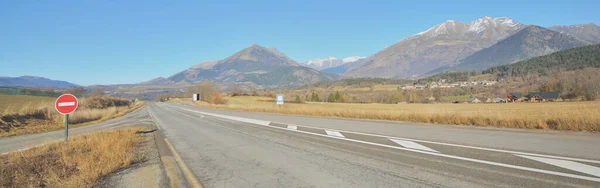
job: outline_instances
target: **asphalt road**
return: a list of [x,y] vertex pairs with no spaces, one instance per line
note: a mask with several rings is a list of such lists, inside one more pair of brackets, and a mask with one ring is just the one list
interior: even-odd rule
[[[402,122],[378,121],[286,115],[197,108],[189,105],[166,103],[149,103],[148,105],[122,117],[89,126],[71,129],[72,135],[93,131],[135,126],[157,124],[163,134],[172,144],[184,161],[204,187],[600,187],[600,134],[589,133],[483,128],[477,127],[433,125]],[[63,140],[64,132],[60,131],[6,138],[0,138],[0,153],[10,152],[53,141]]]
[[600,138],[599,134],[485,128],[420,124],[400,122],[372,121],[271,114],[197,108],[189,105],[166,103],[149,103],[147,110],[199,181],[206,187],[600,187]]

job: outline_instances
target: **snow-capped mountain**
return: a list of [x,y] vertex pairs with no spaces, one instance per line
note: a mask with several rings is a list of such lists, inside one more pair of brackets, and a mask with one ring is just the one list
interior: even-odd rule
[[[469,22],[461,22],[454,20],[448,20],[441,24],[435,26],[425,31],[419,33],[412,37],[418,37],[433,38],[442,35],[449,35],[460,38],[467,37],[472,37],[472,35],[479,35],[485,34],[494,36],[488,36],[482,37],[483,39],[488,38],[492,38],[494,39],[499,37],[504,38],[507,36],[506,32],[516,31],[524,27],[523,25],[509,18],[505,17],[493,18],[488,16],[484,16],[475,21]],[[413,38],[410,37],[406,39]]]
[[353,56],[351,57],[344,58],[341,60],[345,63],[348,63],[357,61],[366,57],[354,56]]
[[312,59],[306,62],[300,64],[314,69],[321,70],[329,68],[334,67],[348,63],[355,62],[359,60],[365,58],[363,57],[357,56],[354,56],[345,58],[341,59],[338,59],[334,57],[330,57],[319,59]]
[[435,26],[417,34],[403,39],[397,43],[382,50],[362,60],[358,63],[348,68],[346,74],[350,76],[369,77],[409,77],[423,74],[440,67],[455,65],[460,60],[482,49],[486,48],[511,35],[517,32],[525,26],[509,18],[504,17],[494,18],[485,16],[470,22],[462,22],[454,20],[449,20]]

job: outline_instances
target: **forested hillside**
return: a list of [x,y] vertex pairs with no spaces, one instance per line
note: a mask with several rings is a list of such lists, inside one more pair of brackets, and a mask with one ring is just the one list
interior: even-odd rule
[[532,74],[549,75],[556,72],[577,70],[589,67],[600,68],[600,45],[592,45],[588,46],[580,47],[558,52],[548,55],[539,57],[509,65],[506,65],[490,68],[482,72],[485,74],[488,73],[497,73],[500,77],[511,76],[522,76]]

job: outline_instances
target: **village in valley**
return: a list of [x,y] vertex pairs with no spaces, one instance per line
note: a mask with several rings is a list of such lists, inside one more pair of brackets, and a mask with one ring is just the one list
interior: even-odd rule
[[407,85],[404,86],[400,89],[405,90],[419,90],[427,88],[433,89],[438,88],[449,88],[460,87],[481,86],[490,86],[494,85],[499,82],[495,81],[490,81],[486,80],[480,81],[472,81],[448,83],[447,79],[441,79],[437,82],[432,82],[426,85],[421,84]]
[[[512,92],[505,96],[487,97],[469,97],[463,101],[455,100],[451,103],[500,103],[533,102],[556,102],[563,101],[560,96],[560,92],[530,92],[525,95],[525,94],[517,92]],[[440,79],[439,81],[426,84],[421,84],[405,85],[398,89],[400,89],[405,91],[410,90],[416,90],[431,89],[442,88],[440,89],[455,88],[476,87],[478,86],[487,87],[496,85],[500,82],[496,81],[487,81],[489,80],[474,81],[454,82],[450,83],[447,79]],[[428,97],[428,101],[437,101],[433,96],[429,98]]]

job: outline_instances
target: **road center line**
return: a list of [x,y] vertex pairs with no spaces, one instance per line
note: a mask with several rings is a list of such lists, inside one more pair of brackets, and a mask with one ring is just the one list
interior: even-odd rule
[[[596,160],[585,159],[569,157],[565,157],[549,155],[514,151],[498,149],[487,148],[474,146],[470,146],[458,144],[445,143],[441,142],[431,141],[416,139],[396,137],[392,136],[380,135],[375,134],[341,130],[329,129],[334,131],[350,133],[363,135],[370,136],[381,137],[391,139],[395,139],[411,141],[417,142],[434,144],[447,146],[458,147],[488,151],[499,152],[513,154],[533,156],[558,159],[568,160],[575,161],[593,163],[600,164],[600,161]],[[303,125],[295,125],[293,126],[298,126],[310,128],[321,129],[325,129],[325,128]],[[200,113],[206,113],[187,109],[179,107],[179,108],[190,111]],[[288,123],[274,122],[275,123],[293,125]]]
[[[439,153],[432,152],[419,150],[415,149],[407,148],[376,143],[342,137],[333,136],[321,134],[298,130],[293,130],[285,128],[267,125],[271,122],[256,120],[255,121],[260,123],[250,123],[253,124],[265,126],[272,128],[291,131],[318,136],[348,141],[365,144],[395,149],[436,156],[466,161],[490,165],[509,168],[540,173],[560,176],[591,181],[600,182],[600,178],[578,175],[533,168],[514,165],[496,162],[482,160]],[[224,115],[214,114],[218,117],[231,120],[241,119],[239,117],[231,116]],[[209,113],[186,109],[179,107],[177,107],[183,110],[189,111],[206,115],[213,116],[214,113]],[[252,120],[247,118],[241,118],[247,120]],[[246,122],[245,120],[240,122]]]
[[575,162],[571,161],[555,159],[538,157],[529,156],[521,155],[517,155],[517,156],[529,159],[548,164],[564,168],[571,170],[580,172],[600,177],[600,168],[598,167],[593,166],[585,164]]
[[410,141],[394,139],[388,139],[398,144],[407,148],[409,148],[421,150],[426,151],[439,153],[439,152],[423,145]]
[[344,137],[340,132],[336,131],[329,130],[325,130],[325,131],[327,134],[327,135],[340,137]]
[[[439,142],[423,140],[407,138],[403,138],[391,136],[373,134],[369,133],[356,132],[352,131],[336,130],[335,131],[348,133],[357,134],[368,136],[383,137],[383,138],[403,140],[418,142],[434,144],[448,146],[466,148],[470,149],[474,149],[488,151],[499,152],[513,154],[543,157],[548,158],[560,159],[567,160],[592,163],[600,164],[600,161],[596,160],[585,159],[569,157],[565,157],[549,155],[531,153],[506,150],[498,149],[486,148],[480,147],[455,144]],[[324,128],[302,125],[295,125],[310,128],[320,129],[324,129]],[[335,129],[330,129],[333,130]]]

